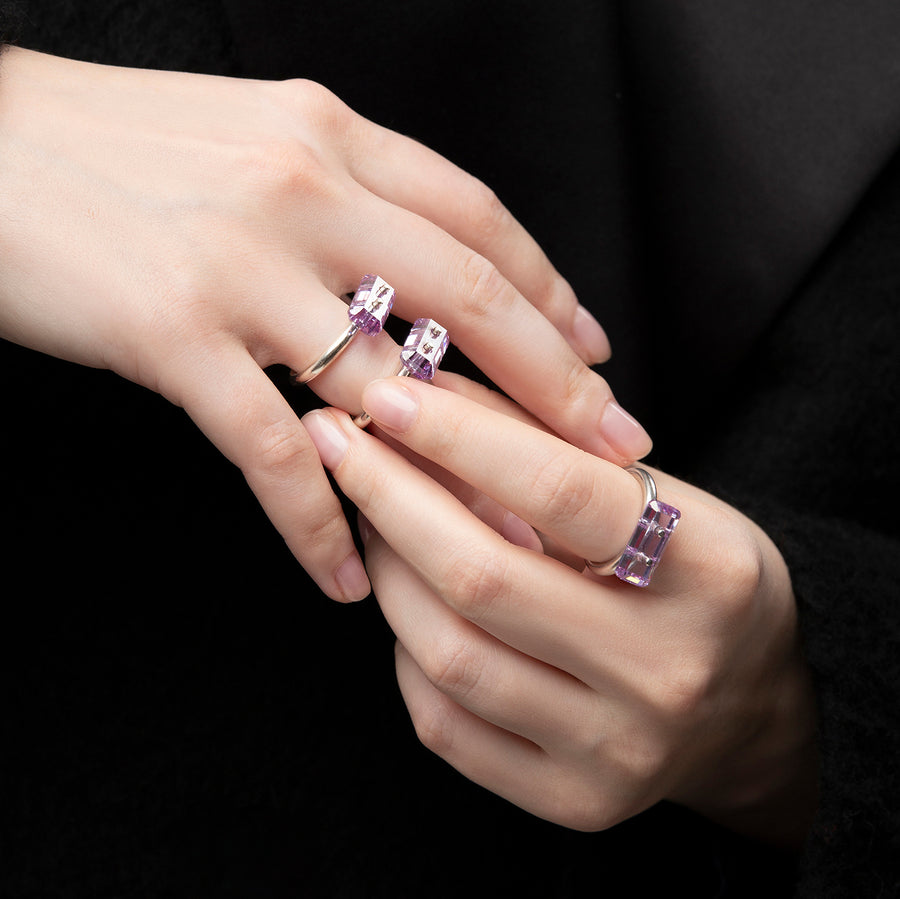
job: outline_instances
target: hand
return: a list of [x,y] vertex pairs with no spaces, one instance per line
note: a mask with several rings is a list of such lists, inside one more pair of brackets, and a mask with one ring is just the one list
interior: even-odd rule
[[[423,743],[472,779],[539,816],[584,831],[606,828],[666,798],[686,805],[730,827],[784,844],[802,840],[815,800],[814,701],[798,647],[794,603],[786,564],[765,534],[731,507],[673,478],[657,473],[660,499],[682,510],[682,520],[649,587],[643,589],[589,573],[583,559],[606,560],[622,552],[642,508],[642,490],[633,476],[546,433],[452,392],[399,378],[368,384],[362,404],[390,440],[488,496],[494,504],[492,528],[418,467],[371,434],[360,433],[340,411],[316,411],[303,419],[341,489],[365,515],[366,561],[379,602],[397,637],[397,680]],[[539,536],[562,548],[569,565],[540,550]]]
[[[108,367],[180,404],[223,453],[239,466],[274,524],[325,592],[339,599],[360,599],[370,588],[347,526],[305,430],[262,370],[276,362],[300,371],[317,358],[347,326],[346,306],[339,298],[369,272],[383,276],[396,290],[395,312],[402,319],[431,316],[449,328],[453,341],[496,383],[552,427],[593,452],[619,461],[640,456],[650,447],[646,433],[617,407],[605,382],[585,365],[607,358],[607,338],[529,236],[483,185],[419,144],[362,119],[321,86],[305,81],[276,83],[105,67],[13,49],[3,55],[0,83],[0,260],[0,336],[89,366]],[[310,385],[329,403],[355,411],[364,383],[396,368],[397,348],[384,332],[375,339],[357,338],[342,357]]]

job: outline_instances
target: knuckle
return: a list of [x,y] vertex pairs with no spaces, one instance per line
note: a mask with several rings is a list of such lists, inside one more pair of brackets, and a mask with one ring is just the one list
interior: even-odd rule
[[657,678],[651,702],[657,713],[663,720],[683,724],[696,720],[710,701],[715,689],[716,677],[716,669],[711,660],[703,657],[689,657],[685,654]]
[[764,572],[764,562],[762,550],[758,542],[746,531],[741,529],[737,534],[732,534],[731,543],[733,550],[729,566],[729,588],[725,598],[728,606],[732,612],[745,610],[751,604],[760,589]]
[[636,798],[646,793],[651,785],[657,782],[661,775],[670,770],[673,759],[673,753],[668,743],[657,737],[645,733],[627,743],[627,751],[620,754],[619,763],[624,773],[624,779],[631,784],[630,795]]
[[314,446],[298,423],[282,420],[265,426],[255,436],[251,457],[254,465],[260,473],[270,477],[283,477],[292,475],[309,465],[317,457]]
[[559,327],[568,325],[571,321],[578,303],[575,293],[570,284],[551,268],[547,273],[545,282],[534,284],[535,304],[547,318]]
[[492,546],[470,545],[459,549],[447,557],[437,577],[438,592],[465,618],[476,622],[489,613],[504,592],[506,573],[505,555]]
[[530,497],[549,527],[569,522],[596,505],[597,482],[580,466],[574,466],[569,459],[555,455],[542,460],[532,474],[528,487]]
[[300,114],[304,121],[313,123],[328,131],[338,131],[345,123],[350,111],[344,102],[328,88],[318,82],[308,79],[297,78],[281,83],[290,94],[291,104]]
[[588,833],[602,831],[617,823],[617,819],[607,797],[592,784],[585,784],[581,778],[575,778],[570,782],[566,783],[556,791],[550,802],[548,818],[558,824],[571,830]]
[[470,253],[462,263],[459,288],[459,310],[464,319],[477,326],[489,315],[497,312],[497,305],[507,306],[513,299],[513,289],[495,266],[484,257],[476,253]]
[[583,416],[595,417],[598,409],[602,409],[611,398],[611,393],[608,386],[602,379],[581,361],[577,354],[571,353],[562,360],[554,372],[553,389],[553,405],[563,411],[575,421]]
[[[711,609],[722,623],[732,622],[752,612],[765,576],[765,558],[759,542],[748,528],[728,510],[724,509],[711,510],[712,518],[706,533],[715,534],[715,539],[706,549],[706,557],[703,569],[703,578],[706,583],[705,588],[716,600]],[[723,564],[722,560],[726,560],[727,577],[722,577]]]
[[451,754],[454,743],[453,717],[449,712],[448,703],[440,694],[436,694],[410,710],[411,718],[418,740],[429,750],[440,757],[445,758]]
[[443,641],[430,659],[423,663],[423,671],[431,683],[443,693],[459,699],[469,695],[481,681],[483,670],[482,660],[472,642],[471,638],[462,633],[457,633]]
[[260,143],[249,149],[243,164],[244,172],[250,180],[251,188],[264,203],[277,206],[289,200],[295,200],[299,196],[306,198],[330,198],[337,192],[337,181],[320,153],[306,141],[295,138],[281,137]]
[[467,189],[462,192],[465,220],[478,236],[480,241],[489,245],[496,236],[500,235],[508,228],[512,221],[511,215],[493,190],[480,180],[471,177],[468,182]]

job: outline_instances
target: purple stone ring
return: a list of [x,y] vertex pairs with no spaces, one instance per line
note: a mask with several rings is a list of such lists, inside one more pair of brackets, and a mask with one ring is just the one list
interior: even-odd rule
[[644,493],[644,508],[632,536],[621,555],[607,562],[601,563],[586,560],[587,565],[597,574],[605,576],[615,574],[619,579],[639,587],[646,587],[650,582],[651,576],[658,565],[664,550],[681,517],[679,510],[658,500],[655,481],[650,473],[640,467],[630,466],[627,470],[642,482]]
[[383,328],[393,304],[394,289],[378,276],[369,274],[363,277],[349,305],[348,311],[349,325],[337,340],[317,359],[300,373],[292,372],[292,379],[299,384],[307,383],[320,374],[336,360],[360,331],[370,336],[378,334]]
[[[406,377],[411,376],[421,380],[432,380],[449,346],[449,335],[447,329],[431,319],[421,318],[416,320],[400,352],[400,365],[394,376]],[[354,418],[354,422],[361,427],[365,427],[371,419],[364,411]]]

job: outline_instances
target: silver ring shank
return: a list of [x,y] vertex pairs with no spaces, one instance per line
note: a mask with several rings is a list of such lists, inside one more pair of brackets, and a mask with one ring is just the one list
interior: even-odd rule
[[327,369],[344,351],[358,332],[360,327],[352,322],[339,338],[313,363],[301,372],[293,375],[293,380],[299,384],[307,383]]
[[[649,472],[637,466],[630,466],[626,470],[641,481],[644,493],[643,502],[639,516],[643,513],[647,506],[657,498],[657,490],[655,480]],[[622,552],[607,562],[596,562],[589,560],[585,560],[587,565],[595,573],[602,576],[608,576],[614,574],[616,569],[623,558],[627,544]]]

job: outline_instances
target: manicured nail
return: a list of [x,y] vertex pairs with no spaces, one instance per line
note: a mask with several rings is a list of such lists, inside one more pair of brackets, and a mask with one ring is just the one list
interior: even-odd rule
[[512,512],[507,511],[504,516],[501,528],[501,534],[509,543],[538,552],[543,552],[543,547],[539,538],[531,525]]
[[600,429],[603,436],[610,446],[628,460],[635,460],[640,459],[649,453],[652,446],[652,440],[643,427],[630,415],[615,402],[610,400],[603,412],[600,423]]
[[327,468],[332,470],[338,467],[343,458],[348,446],[348,439],[340,427],[328,413],[321,410],[313,410],[305,415],[301,420],[316,447],[323,465]]
[[590,364],[608,361],[611,355],[611,348],[609,340],[603,328],[584,306],[578,306],[573,320],[572,331],[573,338],[578,347],[583,359]]
[[357,514],[357,524],[361,540],[364,546],[367,545],[370,538],[374,532],[374,529],[368,519],[359,511]]
[[372,590],[363,564],[358,555],[354,552],[339,566],[334,575],[335,580],[341,592],[343,599],[347,602],[355,602],[364,599]]
[[415,395],[398,381],[388,380],[376,380],[367,385],[363,393],[362,404],[364,409],[378,424],[395,431],[404,431],[414,423],[418,409],[418,401]]

